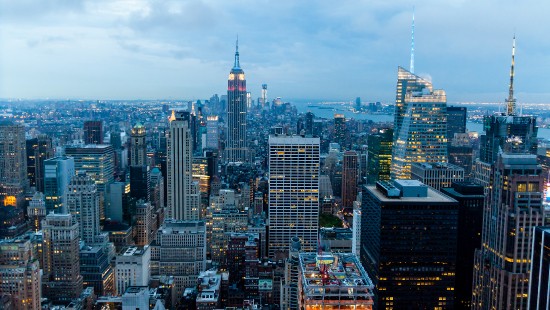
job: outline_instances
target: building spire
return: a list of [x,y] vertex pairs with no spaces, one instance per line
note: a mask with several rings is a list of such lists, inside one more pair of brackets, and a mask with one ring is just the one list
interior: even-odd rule
[[415,23],[414,14],[414,6],[413,9],[412,23],[411,40],[411,48],[410,67],[410,72],[414,74],[414,31]]
[[507,115],[515,115],[516,100],[514,97],[514,92],[513,85],[514,77],[515,55],[515,35],[514,33],[512,51],[512,56],[510,73],[509,94],[507,101],[506,99],[507,105]]
[[238,43],[238,37],[237,35],[236,45],[235,60],[234,64],[234,68],[240,68],[239,58]]

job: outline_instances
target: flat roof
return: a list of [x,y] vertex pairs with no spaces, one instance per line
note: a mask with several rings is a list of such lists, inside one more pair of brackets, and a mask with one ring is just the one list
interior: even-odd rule
[[[390,198],[386,197],[383,193],[378,190],[375,185],[366,185],[365,189],[372,194],[379,200],[385,202],[399,203],[406,202],[411,202],[436,203],[458,203],[455,199],[445,195],[438,191],[430,187],[427,188],[427,193],[426,197],[408,197]],[[417,182],[424,186],[427,186],[422,183],[416,180],[398,180],[408,182],[412,181]],[[419,186],[417,185],[407,185],[410,186]]]

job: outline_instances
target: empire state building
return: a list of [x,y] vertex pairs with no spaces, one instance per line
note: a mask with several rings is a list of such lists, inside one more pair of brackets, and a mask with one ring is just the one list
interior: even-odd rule
[[227,115],[226,154],[227,162],[231,163],[246,162],[247,144],[247,123],[246,88],[246,83],[244,71],[240,67],[239,61],[238,40],[236,46],[234,67],[231,69],[228,80],[228,96]]

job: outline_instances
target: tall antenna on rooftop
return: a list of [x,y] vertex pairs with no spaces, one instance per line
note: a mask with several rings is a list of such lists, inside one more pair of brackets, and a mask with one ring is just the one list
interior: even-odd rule
[[411,39],[411,47],[410,66],[410,72],[413,73],[414,73],[414,29],[415,25],[414,10],[414,6],[413,8],[412,22]]

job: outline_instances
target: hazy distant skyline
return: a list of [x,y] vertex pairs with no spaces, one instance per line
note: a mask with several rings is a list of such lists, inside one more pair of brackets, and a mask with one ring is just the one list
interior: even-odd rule
[[261,84],[267,83],[269,98],[352,100],[359,95],[364,101],[392,102],[395,98],[397,66],[409,67],[412,10],[415,6],[415,73],[432,78],[434,87],[446,89],[448,102],[467,101],[503,102],[507,96],[512,38],[516,33],[516,96],[519,102],[550,102],[546,73],[550,71],[550,37],[549,2],[500,0],[398,1],[325,1],[259,0],[213,1],[103,0],[91,1],[63,0],[0,0],[0,98],[167,99],[205,99],[216,93],[225,95],[228,74],[233,64],[235,38],[238,34],[241,65],[247,77],[247,87],[255,99],[260,96]]

